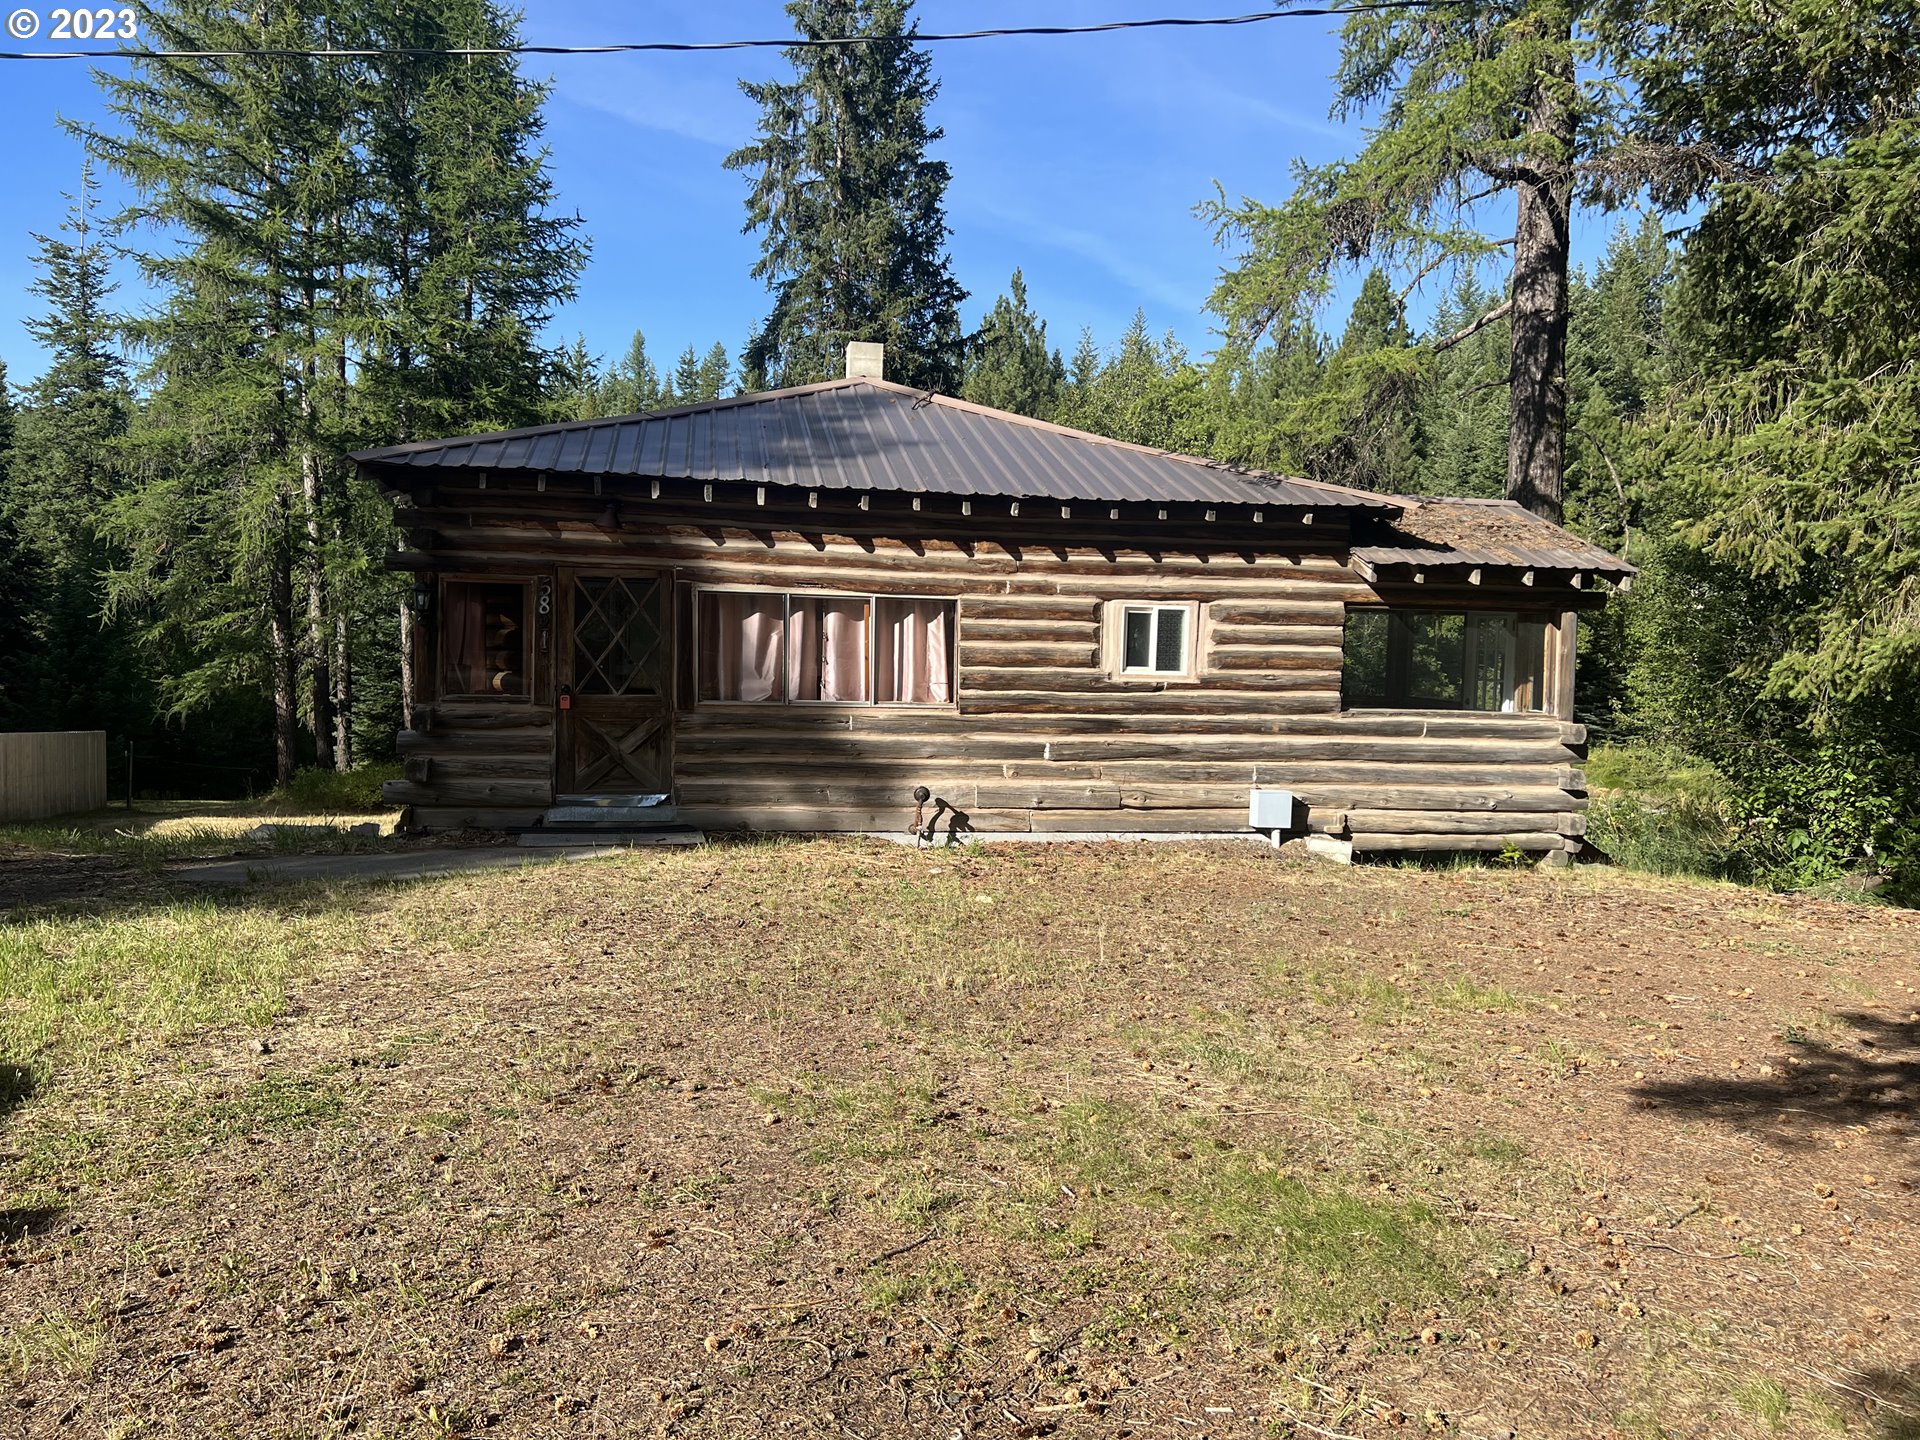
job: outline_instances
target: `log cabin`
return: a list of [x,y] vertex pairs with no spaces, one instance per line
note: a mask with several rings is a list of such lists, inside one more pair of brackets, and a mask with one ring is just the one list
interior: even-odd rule
[[1252,820],[1333,853],[1518,850],[1563,864],[1583,843],[1585,730],[1572,716],[1578,618],[1632,579],[1632,567],[1510,502],[1393,496],[1241,469],[1095,436],[885,381],[879,346],[853,345],[841,380],[628,416],[394,446],[353,457],[395,504],[402,544],[388,563],[414,577],[402,635],[409,694],[401,779],[386,789],[412,829],[513,828],[538,841],[612,828],[1055,836],[1249,833]]

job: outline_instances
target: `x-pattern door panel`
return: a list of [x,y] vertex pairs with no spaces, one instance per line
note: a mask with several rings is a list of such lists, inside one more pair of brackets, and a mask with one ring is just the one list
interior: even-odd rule
[[567,653],[560,657],[559,675],[571,688],[570,703],[559,712],[556,787],[561,793],[622,795],[671,791],[671,715],[668,680],[672,673],[670,605],[671,589],[666,576],[654,573],[574,573],[562,577],[568,605],[562,632]]

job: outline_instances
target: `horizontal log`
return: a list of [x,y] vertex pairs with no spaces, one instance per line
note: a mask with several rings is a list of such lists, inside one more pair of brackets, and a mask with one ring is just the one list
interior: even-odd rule
[[1258,675],[1209,675],[1198,681],[1156,680],[1137,678],[1118,680],[1107,677],[1104,673],[1036,666],[1000,668],[976,665],[962,667],[959,676],[961,697],[1013,689],[1073,693],[1100,691],[1123,693],[1141,697],[1143,706],[1157,705],[1157,695],[1202,688],[1219,692],[1237,690],[1265,691],[1299,689],[1338,690],[1339,672],[1324,666],[1264,672]]
[[1303,599],[1290,597],[1285,600],[1265,600],[1236,598],[1217,600],[1209,606],[1209,619],[1217,627],[1248,625],[1277,626],[1330,626],[1338,628],[1344,624],[1345,602],[1339,599]]
[[952,806],[970,811],[980,807],[978,778],[961,776],[942,769],[923,768],[878,776],[869,771],[768,773],[756,771],[730,775],[712,774],[680,779],[676,787],[676,802],[683,807],[728,807],[741,810],[779,808],[839,808],[894,812],[910,816],[914,808],[913,789],[920,784]]
[[542,808],[552,803],[552,786],[549,780],[467,780],[419,784],[403,780],[385,782],[381,788],[387,803],[442,806],[487,804],[494,806],[526,805]]
[[1082,667],[1090,671],[1098,662],[1098,647],[1086,642],[1005,643],[998,641],[976,641],[966,638],[961,640],[958,650],[963,686],[980,668],[1011,667],[1050,670],[1062,667]]
[[912,795],[915,785],[925,785],[934,797],[962,810],[1093,809],[1113,811],[1121,807],[1118,787],[1067,781],[1026,783],[959,775],[940,769],[921,769],[879,778],[870,772],[837,774],[823,780],[815,773],[706,775],[680,779],[675,797],[682,806],[726,806],[738,809],[795,807],[863,809],[910,815],[915,805]]
[[1351,840],[1355,853],[1486,851],[1493,852],[1511,848],[1528,852],[1554,852],[1566,848],[1567,839],[1556,832],[1527,831],[1497,834],[1353,834]]
[[440,831],[467,829],[498,830],[531,827],[540,819],[546,806],[542,805],[515,807],[478,807],[451,805],[416,805],[410,807],[406,823],[409,830]]
[[1213,646],[1230,646],[1323,645],[1339,648],[1343,641],[1343,628],[1337,619],[1331,619],[1328,623],[1260,626],[1242,625],[1221,625],[1215,620],[1208,634]]
[[960,757],[971,759],[1042,760],[1045,743],[1036,739],[978,736],[964,741],[951,737],[813,735],[802,742],[791,737],[765,736],[750,740],[729,738],[682,737],[676,745],[676,754],[690,758],[702,756],[746,762],[760,758],[785,764],[808,764],[862,762],[887,759],[918,759],[935,760]]
[[963,610],[958,624],[962,641],[1042,642],[1053,641],[1073,641],[1090,644],[1098,642],[1099,624],[1092,620],[1067,620],[991,619],[981,618]]
[[[1324,698],[1315,694],[1291,713],[1276,713],[1271,702],[1294,698],[1285,694],[1262,696],[1258,712],[1245,692],[1210,693],[1192,688],[1152,693],[1152,709],[1143,714],[1138,692],[1049,698],[1046,706],[1032,714],[996,705],[993,713],[982,713],[979,700],[971,700],[964,710],[875,706],[783,706],[703,708],[680,713],[675,725],[685,739],[754,741],[773,735],[804,737],[822,733],[1006,738],[1137,735],[1179,741],[1200,735],[1249,740],[1263,736],[1425,739],[1495,738],[1529,742],[1555,739],[1566,727],[1550,719],[1499,716],[1485,723],[1455,718],[1389,718],[1382,712],[1329,713],[1311,708]],[[1569,766],[1564,782],[1569,788],[1584,788],[1583,777]],[[1168,706],[1201,700],[1206,708],[1175,711]]]
[[1556,788],[1543,786],[1479,787],[1432,786],[1428,787],[1372,785],[1363,782],[1338,785],[1271,786],[1290,789],[1315,810],[1336,809],[1350,812],[1365,809],[1408,811],[1460,812],[1475,811],[1519,813],[1567,812],[1585,808],[1585,801]]
[[[693,755],[681,750],[675,755],[674,774],[679,782],[760,783],[799,785],[871,784],[880,787],[888,800],[923,783],[999,782],[1008,778],[1006,770],[1022,768],[1012,762],[974,757],[959,751],[936,757],[806,757],[795,754],[731,757],[721,752]],[[1062,780],[1087,779],[1078,773],[1095,767],[1048,767],[1051,776]]]
[[549,783],[553,772],[554,761],[550,750],[539,754],[479,754],[412,753],[404,757],[403,770],[407,781],[438,786],[450,781],[534,779]]
[[1188,832],[1208,834],[1248,834],[1246,807],[1242,805],[1234,808],[1212,808],[1104,811],[1036,810],[1031,812],[1031,828],[1035,833],[1144,832]]
[[978,622],[1009,622],[1023,624],[1046,622],[1096,624],[1100,601],[1090,598],[1067,598],[1049,594],[1024,595],[999,594],[991,596],[968,596],[961,603],[960,618],[963,625]]
[[549,728],[553,723],[553,712],[548,707],[529,704],[444,701],[414,707],[416,729],[430,734],[444,731]]
[[[1354,834],[1503,835],[1513,833],[1516,827],[1512,811],[1491,812],[1475,810],[1458,811],[1429,809],[1408,810],[1355,809],[1344,812],[1348,829]],[[1555,830],[1561,834],[1574,833],[1564,828],[1568,823],[1584,822],[1585,816],[1561,816]],[[1527,823],[1530,829],[1539,823],[1530,818]]]
[[1067,739],[1047,742],[1046,759],[1084,761],[1165,759],[1193,761],[1205,758],[1223,761],[1244,760],[1274,764],[1293,759],[1319,761],[1352,760],[1445,764],[1558,764],[1566,761],[1566,748],[1554,741],[1485,739],[1375,739],[1370,737],[1281,735],[1245,739],[1209,736],[1170,738],[1123,735]]
[[1144,697],[1151,696],[1151,713],[1176,722],[1154,733],[1178,730],[1180,721],[1203,716],[1231,716],[1242,722],[1266,716],[1275,717],[1326,713],[1337,708],[1337,692],[1322,690],[1200,688],[1190,685],[1166,692],[1116,690],[1104,693],[1071,694],[1031,691],[979,692],[961,695],[961,712],[985,724],[1006,715],[1120,718],[1138,715],[1145,706]]
[[1220,602],[1258,595],[1298,601],[1316,601],[1339,605],[1370,602],[1377,597],[1364,585],[1327,579],[1295,579],[1276,582],[1260,575],[1235,573],[1222,569],[1208,573],[1155,576],[1150,588],[1144,588],[1144,578],[1103,575],[1063,576],[1054,581],[1061,594],[1113,596],[1115,589],[1130,582],[1140,593],[1129,593],[1115,598],[1164,601]]
[[1566,766],[1534,765],[1444,765],[1357,761],[1256,763],[1244,761],[1218,763],[1167,761],[1127,761],[1093,766],[1099,777],[1119,783],[1158,784],[1192,781],[1210,782],[1241,781],[1282,788],[1319,784],[1352,784],[1442,786],[1527,786],[1578,789],[1567,781],[1580,773]]
[[553,733],[551,728],[530,727],[523,730],[490,731],[468,734],[450,730],[428,734],[413,730],[403,730],[397,735],[396,746],[400,754],[423,753],[450,756],[522,755],[527,754],[552,755]]
[[[706,830],[744,830],[779,833],[907,833],[912,816],[911,805],[904,813],[897,807],[703,805],[678,807],[677,818],[687,824]],[[965,812],[971,829],[984,833],[1025,833],[1029,828],[1027,812],[977,809]],[[951,817],[942,815],[936,835],[944,838]]]
[[1208,653],[1208,670],[1215,672],[1279,671],[1314,670],[1333,677],[1341,672],[1341,653],[1337,646],[1286,646],[1230,647],[1214,646]]
[[1002,809],[1059,810],[1118,810],[1122,803],[1119,787],[1110,784],[1063,781],[1058,783],[1009,781],[1005,783],[981,783],[976,787],[977,803],[983,806]]

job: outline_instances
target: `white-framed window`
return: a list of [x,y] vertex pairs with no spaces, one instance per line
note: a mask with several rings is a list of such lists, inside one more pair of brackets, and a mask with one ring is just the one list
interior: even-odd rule
[[946,706],[954,699],[955,602],[952,598],[703,588],[696,591],[694,611],[695,678],[699,702]]
[[1200,609],[1196,602],[1113,601],[1108,606],[1105,650],[1108,673],[1119,679],[1158,680],[1192,679],[1195,675],[1199,640]]

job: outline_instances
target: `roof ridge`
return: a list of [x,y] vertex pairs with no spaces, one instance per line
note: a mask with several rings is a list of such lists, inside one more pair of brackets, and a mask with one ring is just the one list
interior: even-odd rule
[[[437,438],[350,452],[348,458],[357,462],[397,457],[448,446],[486,443],[590,429],[624,423],[676,418],[693,413],[707,413],[761,402],[844,388],[871,382],[858,378],[843,378],[696,402],[662,409],[547,423],[541,425]],[[910,387],[888,386],[914,394]]]

